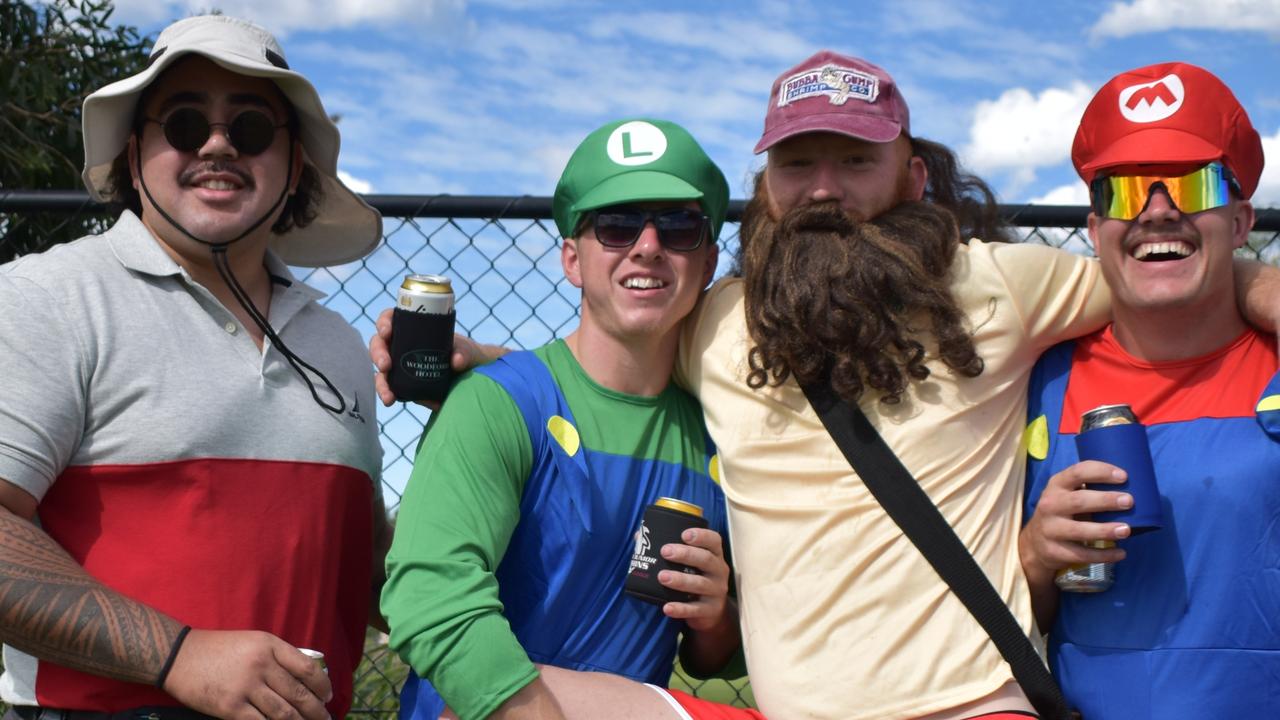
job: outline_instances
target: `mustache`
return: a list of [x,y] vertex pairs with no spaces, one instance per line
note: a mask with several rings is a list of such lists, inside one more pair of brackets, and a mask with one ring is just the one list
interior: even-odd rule
[[196,177],[205,173],[228,174],[235,175],[247,189],[253,189],[255,185],[253,178],[248,172],[230,162],[221,160],[214,160],[205,162],[184,171],[179,178],[180,185],[186,186],[194,183]]
[[940,277],[947,273],[959,242],[957,224],[951,213],[928,202],[916,201],[903,202],[870,219],[844,209],[835,200],[792,208],[775,221],[765,218],[758,228],[782,243],[777,246],[777,259],[802,264],[812,264],[809,250],[822,254],[817,248],[823,246],[828,257],[818,261],[821,268],[834,259],[853,253],[870,253],[881,256],[885,262],[908,265],[907,270],[920,277]]
[[777,232],[784,237],[805,233],[834,233],[840,235],[849,235],[855,232],[862,223],[861,219],[846,211],[836,201],[829,201],[793,208],[784,214],[778,223]]
[[1158,241],[1179,240],[1194,245],[1199,245],[1201,237],[1198,233],[1183,227],[1176,230],[1155,230],[1136,226],[1124,239],[1123,248],[1129,250],[1141,243],[1154,240]]

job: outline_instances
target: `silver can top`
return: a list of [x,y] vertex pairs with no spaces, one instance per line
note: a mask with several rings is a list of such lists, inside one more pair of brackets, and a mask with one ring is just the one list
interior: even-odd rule
[[412,274],[405,277],[400,289],[416,292],[432,294],[452,293],[451,280],[446,276],[440,275]]
[[327,665],[324,653],[310,648],[297,648],[301,653],[320,665],[320,667],[327,671]]
[[1081,421],[1081,433],[1092,429],[1117,425],[1132,424],[1137,424],[1136,418],[1130,407],[1126,404],[1102,405],[1083,413]]

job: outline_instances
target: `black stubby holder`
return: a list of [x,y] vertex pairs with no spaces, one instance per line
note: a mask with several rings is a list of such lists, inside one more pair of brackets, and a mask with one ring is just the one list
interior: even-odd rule
[[452,311],[446,314],[412,312],[396,308],[392,317],[393,332],[390,349],[392,364],[387,383],[400,401],[442,401],[447,393],[453,376],[450,363],[452,354],[456,313]]
[[625,592],[635,598],[655,604],[664,604],[668,602],[688,602],[696,600],[696,596],[667,588],[659,583],[658,574],[664,569],[694,574],[698,574],[697,570],[685,565],[668,561],[661,556],[660,550],[667,543],[683,544],[681,537],[684,530],[690,528],[705,528],[709,525],[705,518],[656,505],[649,505],[644,512],[641,526],[636,534],[632,557],[624,587]]

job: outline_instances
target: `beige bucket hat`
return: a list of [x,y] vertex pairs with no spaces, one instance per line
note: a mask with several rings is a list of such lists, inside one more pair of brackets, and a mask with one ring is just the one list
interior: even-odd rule
[[359,259],[373,250],[381,239],[381,216],[337,178],[340,133],[324,109],[316,89],[305,77],[289,69],[281,46],[268,31],[252,23],[220,14],[187,18],[165,28],[156,39],[147,68],[136,74],[101,88],[85,98],[82,115],[85,152],[84,182],[94,200],[105,201],[104,190],[112,162],[125,148],[134,124],[134,114],[141,92],[174,62],[189,54],[198,54],[238,74],[269,79],[276,83],[297,113],[305,161],[319,173],[323,196],[316,217],[309,225],[272,238],[271,247],[289,265],[316,267],[340,264]]

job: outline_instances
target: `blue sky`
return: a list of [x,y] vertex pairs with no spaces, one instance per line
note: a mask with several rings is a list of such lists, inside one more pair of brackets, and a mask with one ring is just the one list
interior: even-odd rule
[[117,1],[116,19],[153,33],[171,20],[213,8],[260,22],[279,35],[291,65],[314,80],[329,111],[341,116],[343,139],[340,167],[358,191],[385,193],[522,194],[549,195],[572,148],[589,130],[617,117],[646,115],[671,119],[689,128],[726,172],[734,197],[745,197],[748,176],[761,162],[749,152],[760,133],[770,83],[778,74],[822,47],[862,57],[885,67],[897,80],[912,109],[912,133],[947,143],[996,188],[1002,201],[1083,204],[1084,194],[1067,157],[1075,125],[1092,92],[1117,72],[1155,62],[1178,59],[1204,66],[1225,80],[1245,105],[1273,160],[1255,199],[1262,205],[1280,205],[1280,18],[1280,0],[1133,0],[1102,2],[976,2],[952,0],[661,2],[558,0],[276,0]]

